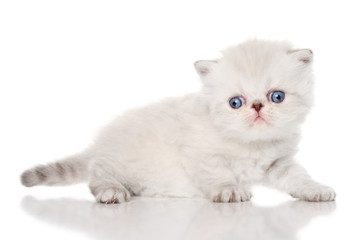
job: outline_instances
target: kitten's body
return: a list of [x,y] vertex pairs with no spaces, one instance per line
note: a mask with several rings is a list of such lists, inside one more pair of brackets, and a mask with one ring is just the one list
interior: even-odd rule
[[[313,201],[333,200],[336,196],[332,189],[314,182],[301,167],[295,164],[292,159],[295,153],[299,134],[298,126],[304,119],[311,105],[312,81],[310,64],[312,55],[308,50],[292,51],[287,43],[250,41],[244,44],[225,50],[223,58],[218,61],[201,61],[196,63],[196,68],[204,82],[204,87],[201,92],[178,98],[170,98],[143,108],[126,112],[108,125],[95,140],[94,144],[82,153],[59,162],[28,170],[22,176],[23,183],[28,186],[43,184],[47,185],[64,184],[79,181],[89,181],[90,189],[99,202],[120,202],[128,200],[131,195],[148,196],[205,197],[224,202],[249,200],[251,196],[249,189],[252,184],[263,183],[281,189],[298,198]],[[269,90],[282,89],[287,93],[286,102],[274,105],[268,98]],[[235,96],[246,96],[246,101],[240,109],[232,109],[228,104],[229,98]],[[262,119],[256,120],[257,113],[252,107],[253,102],[261,102],[263,109],[259,111]]]
[[[201,188],[206,188],[208,193],[213,189],[216,182],[221,181],[225,184],[240,184],[245,186],[261,181],[266,171],[274,160],[287,155],[291,155],[295,152],[289,144],[297,140],[291,139],[285,141],[263,142],[249,143],[236,141],[221,134],[211,123],[208,110],[201,95],[193,94],[180,98],[166,99],[161,102],[148,107],[129,112],[112,122],[96,141],[94,149],[101,149],[100,152],[91,154],[95,156],[106,153],[106,157],[98,163],[103,166],[111,166],[111,169],[121,169],[122,182],[130,188],[137,195],[153,196],[158,195],[185,197],[206,196],[196,185],[199,184]],[[203,181],[194,181],[194,179],[206,177],[206,185],[203,185]],[[201,176],[201,171],[211,171],[211,175]],[[222,181],[225,177],[229,178],[226,182]],[[113,146],[120,146],[114,150]]]

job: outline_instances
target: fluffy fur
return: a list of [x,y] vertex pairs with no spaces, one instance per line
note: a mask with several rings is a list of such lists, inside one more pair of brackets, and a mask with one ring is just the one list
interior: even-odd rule
[[[313,181],[305,170],[293,161],[299,138],[299,127],[304,120],[312,104],[313,77],[311,68],[313,53],[308,49],[295,50],[286,42],[279,42],[253,40],[225,49],[221,58],[213,61],[197,61],[195,67],[203,83],[203,87],[200,92],[177,98],[172,98],[138,109],[128,111],[114,120],[102,130],[92,146],[81,153],[62,160],[25,171],[21,178],[24,186],[47,185],[60,185],[88,180],[91,191],[99,203],[116,203],[128,201],[132,195],[137,196],[204,197],[217,202],[230,202],[247,201],[251,198],[250,185],[262,183],[289,193],[293,197],[309,201],[329,201],[335,199],[335,193],[331,188]],[[273,90],[281,90],[286,94],[284,102],[276,103],[270,101],[269,96]],[[239,95],[245,100],[243,105],[238,109],[231,108],[228,100]],[[259,113],[253,108],[253,104],[263,104]],[[257,116],[263,118],[258,121]]]

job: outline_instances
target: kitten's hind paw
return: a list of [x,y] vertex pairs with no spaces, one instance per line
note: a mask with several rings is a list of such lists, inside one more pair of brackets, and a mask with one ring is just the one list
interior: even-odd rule
[[98,192],[95,194],[96,200],[97,202],[107,204],[115,204],[129,201],[131,196],[129,192],[129,191],[124,188],[106,188],[108,189],[103,189]]
[[316,186],[308,187],[295,192],[290,194],[292,197],[301,199],[302,200],[313,202],[330,201],[334,201],[336,196],[336,194],[334,190],[330,187],[322,185],[318,185]]
[[241,189],[235,187],[233,188],[228,188],[222,189],[219,191],[214,191],[211,196],[212,201],[215,202],[243,202],[248,201],[251,199],[252,195],[249,191]]

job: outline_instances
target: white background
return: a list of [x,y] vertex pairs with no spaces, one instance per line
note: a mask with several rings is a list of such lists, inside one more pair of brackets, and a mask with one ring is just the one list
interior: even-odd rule
[[[1,239],[20,239],[26,237],[41,239],[101,239],[116,237],[123,239],[165,238],[188,239],[234,239],[240,236],[250,239],[261,239],[265,233],[268,239],[359,239],[358,227],[359,203],[359,133],[360,41],[359,30],[360,15],[355,1],[158,1],[89,1],[70,0],[56,1],[48,0],[20,1],[0,1],[0,102],[1,218],[3,228],[0,232]],[[337,200],[335,204],[306,205],[295,203],[287,195],[263,188],[256,188],[251,205],[215,205],[197,201],[136,199],[131,203],[111,209],[93,204],[93,199],[85,185],[56,188],[39,187],[28,189],[20,185],[19,176],[23,170],[36,164],[47,162],[81,150],[89,143],[98,129],[116,115],[129,108],[142,105],[170,96],[179,96],[200,89],[200,83],[192,65],[195,60],[218,57],[220,49],[254,37],[262,39],[291,40],[297,48],[311,48],[314,52],[314,71],[316,78],[316,104],[303,129],[303,137],[298,158],[316,180],[332,186],[337,192]],[[280,226],[272,227],[276,223]]]

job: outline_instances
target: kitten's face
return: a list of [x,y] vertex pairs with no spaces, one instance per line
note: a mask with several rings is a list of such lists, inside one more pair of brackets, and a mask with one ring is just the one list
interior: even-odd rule
[[312,52],[308,50],[292,51],[289,45],[285,43],[280,43],[256,41],[252,41],[228,49],[223,52],[224,57],[217,61],[200,61],[196,63],[196,67],[204,82],[204,93],[209,103],[212,120],[219,129],[230,137],[236,137],[248,141],[280,139],[293,133],[304,119],[312,103],[312,81],[311,70]]

